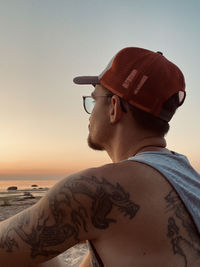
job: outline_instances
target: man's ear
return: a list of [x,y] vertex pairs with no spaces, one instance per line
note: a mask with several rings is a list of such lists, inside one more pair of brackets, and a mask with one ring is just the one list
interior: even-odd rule
[[110,120],[111,124],[113,124],[121,119],[122,115],[122,111],[120,103],[120,100],[118,96],[114,95],[113,95],[111,99],[110,108]]

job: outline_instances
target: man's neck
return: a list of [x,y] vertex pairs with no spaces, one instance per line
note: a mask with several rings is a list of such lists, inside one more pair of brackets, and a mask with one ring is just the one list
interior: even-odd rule
[[164,137],[155,137],[151,136],[153,137],[147,137],[138,139],[137,142],[133,139],[132,138],[132,142],[127,140],[122,140],[114,143],[112,147],[113,148],[108,149],[107,152],[109,156],[115,164],[116,163],[122,161],[141,152],[150,151],[167,151],[166,146],[166,141]]

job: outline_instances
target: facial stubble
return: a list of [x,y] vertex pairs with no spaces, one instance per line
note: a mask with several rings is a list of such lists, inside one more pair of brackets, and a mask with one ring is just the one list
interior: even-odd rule
[[98,144],[93,141],[90,134],[89,134],[87,139],[88,145],[88,146],[94,150],[99,151],[104,151],[105,150],[103,146],[102,148],[102,146]]

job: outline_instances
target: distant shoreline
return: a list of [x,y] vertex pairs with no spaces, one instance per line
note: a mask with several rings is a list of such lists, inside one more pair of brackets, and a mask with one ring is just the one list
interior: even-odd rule
[[57,178],[53,177],[52,178],[50,177],[44,177],[38,178],[37,176],[37,178],[21,177],[0,177],[0,181],[20,181],[24,180],[29,181],[35,180],[34,181],[51,180],[55,180],[57,181],[63,178],[64,177],[58,178],[60,177],[55,177]]
[[50,188],[24,188],[26,189],[21,189],[11,190],[5,189],[8,191],[3,191],[1,192],[0,190],[0,194],[13,194],[17,193],[30,192],[38,192],[36,191],[40,192],[44,191],[48,191]]
[[10,187],[16,187],[19,193],[20,190],[25,191],[34,191],[39,189],[40,190],[45,190],[50,188],[56,184],[59,180],[0,180],[0,193],[5,192],[9,192],[6,190]]

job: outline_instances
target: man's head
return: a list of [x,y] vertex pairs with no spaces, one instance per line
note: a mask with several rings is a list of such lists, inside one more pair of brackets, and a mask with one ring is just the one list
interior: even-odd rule
[[[161,135],[165,135],[169,128],[169,122],[176,110],[183,102],[185,98],[185,87],[184,76],[178,67],[164,57],[161,52],[154,52],[141,48],[129,47],[121,50],[114,56],[104,71],[98,76],[80,76],[73,79],[76,84],[91,84],[98,87],[98,84],[105,89],[105,94],[116,95],[120,100],[120,104],[123,112],[131,112],[133,116],[140,126],[144,125],[144,128],[149,129]],[[99,101],[106,101],[104,97]]]

